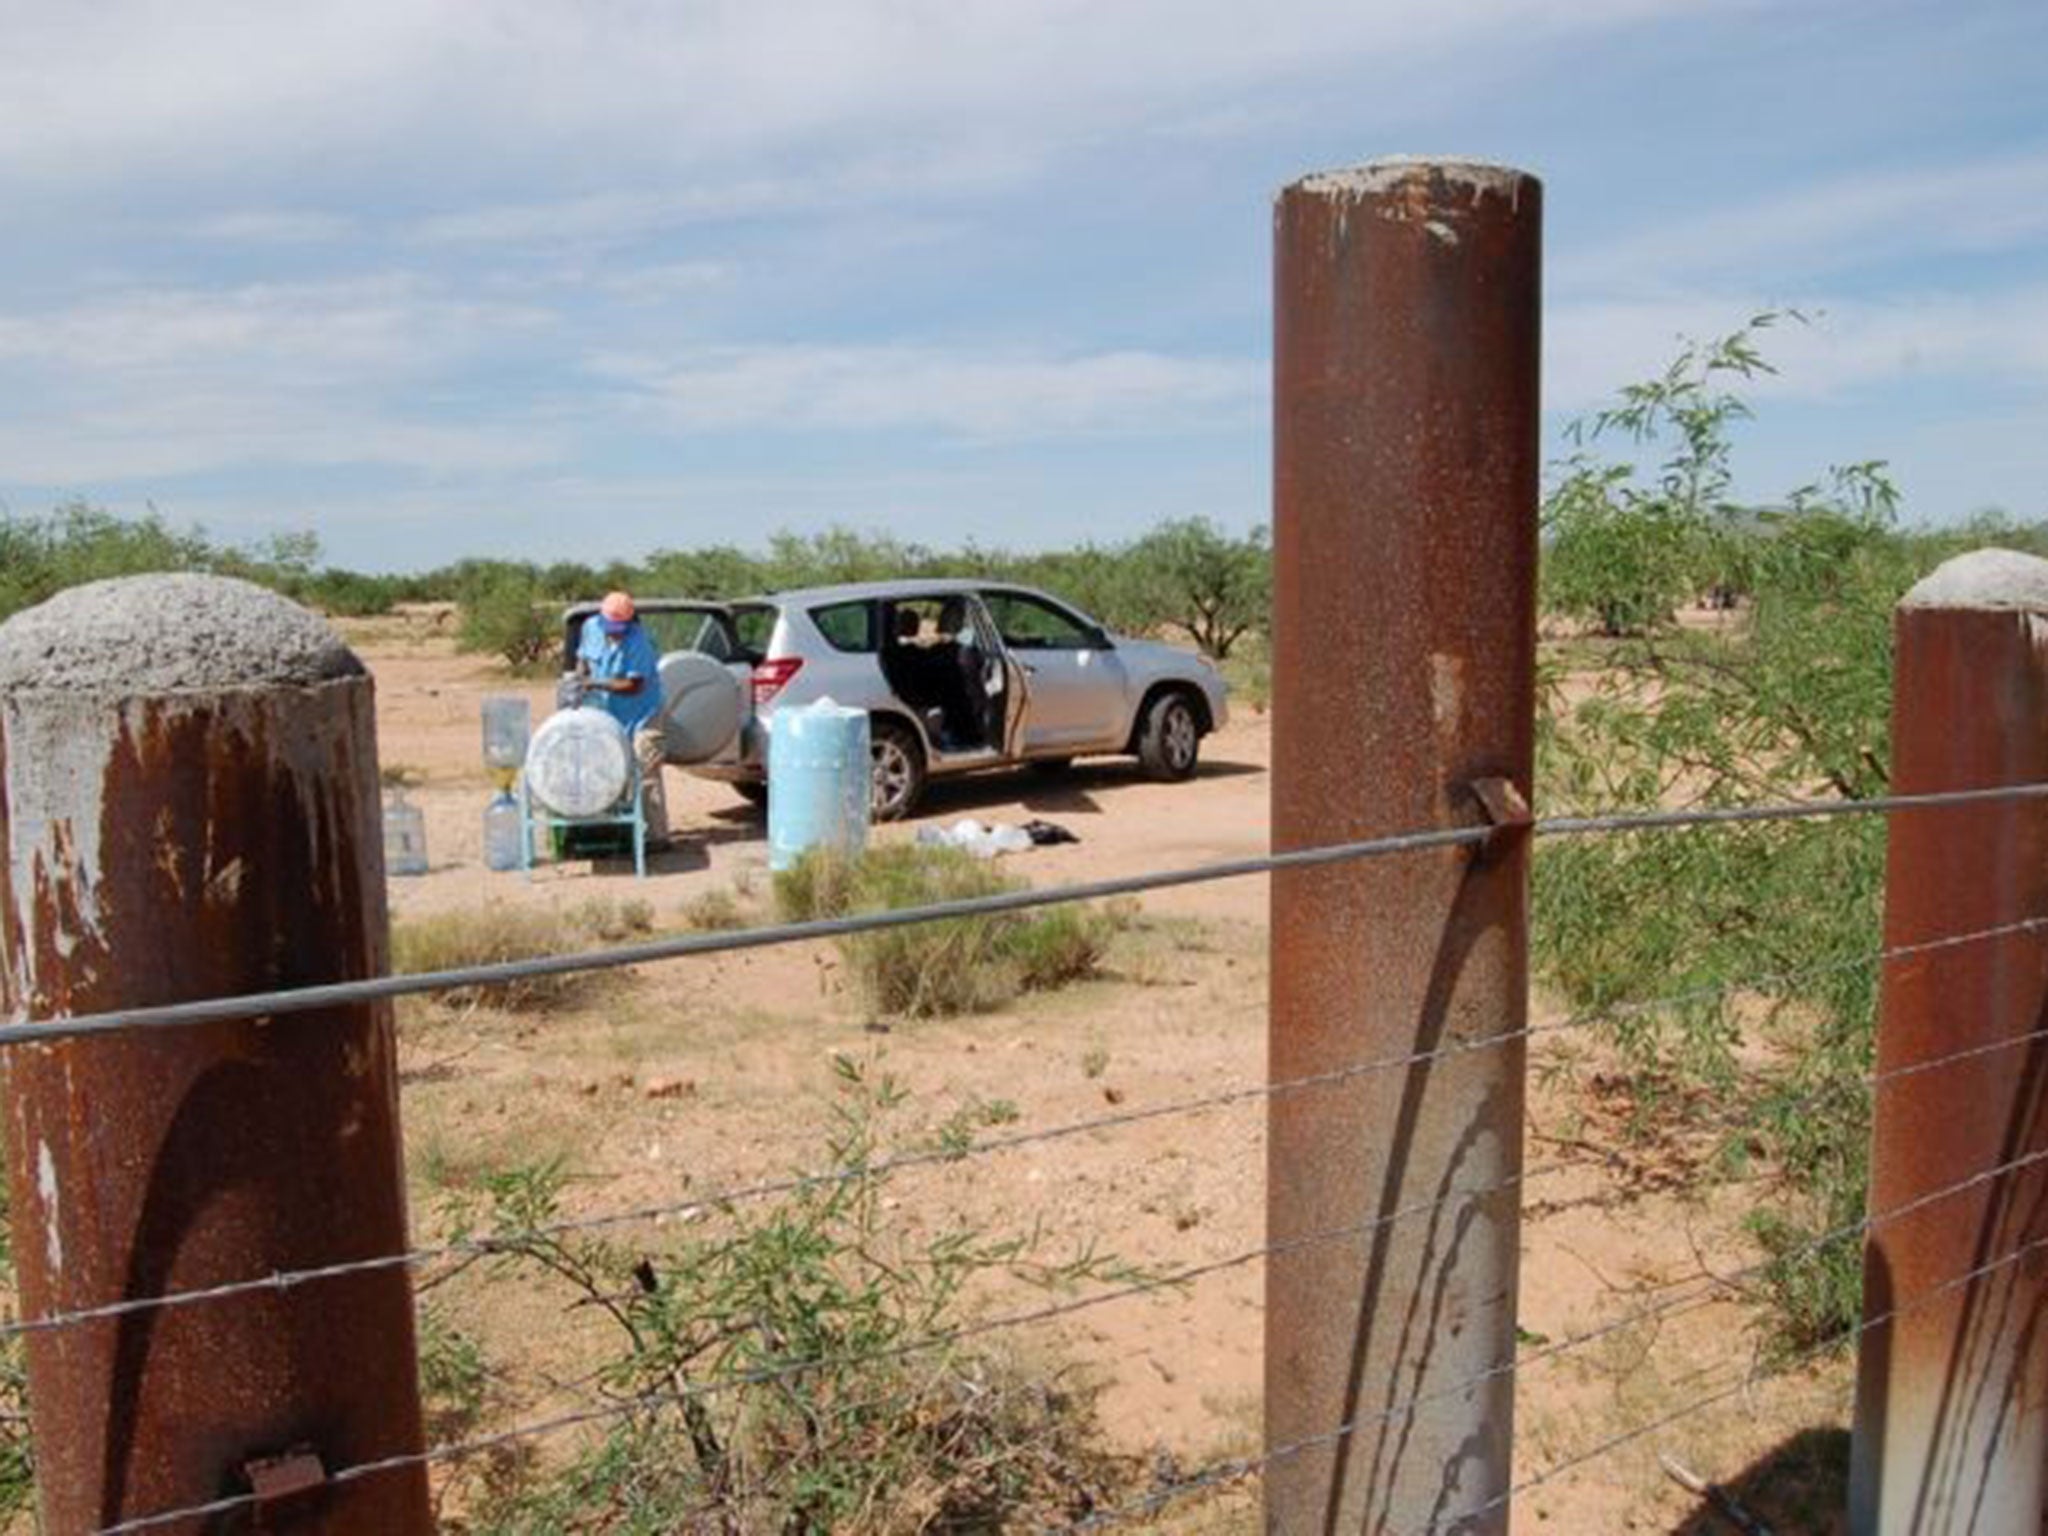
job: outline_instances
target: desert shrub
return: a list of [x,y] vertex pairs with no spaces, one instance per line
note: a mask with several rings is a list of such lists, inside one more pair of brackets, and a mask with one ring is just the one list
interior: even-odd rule
[[906,1100],[892,1080],[841,1057],[824,1169],[838,1175],[768,1203],[725,1208],[716,1229],[654,1253],[581,1234],[538,1233],[557,1216],[564,1173],[550,1164],[494,1175],[479,1196],[449,1207],[456,1233],[489,1232],[498,1251],[487,1274],[566,1288],[574,1305],[612,1323],[617,1349],[596,1380],[606,1400],[631,1406],[571,1462],[477,1496],[470,1527],[487,1536],[711,1530],[807,1533],[1031,1528],[1071,1522],[1114,1495],[1132,1470],[1100,1450],[1090,1391],[958,1337],[987,1283],[1010,1281],[1039,1287],[1129,1281],[1139,1272],[1091,1251],[1048,1261],[1035,1234],[1005,1234],[964,1218],[931,1229],[891,1220],[884,1127]]
[[1229,658],[1219,665],[1228,685],[1233,708],[1249,709],[1253,714],[1264,714],[1270,706],[1272,690],[1271,644],[1263,633],[1249,636],[1233,649]]
[[495,655],[516,671],[532,670],[553,654],[559,642],[550,608],[545,604],[536,577],[514,568],[496,572],[463,599],[458,643],[463,650]]
[[[1062,907],[947,919],[850,935],[837,941],[866,1004],[877,1012],[935,1018],[996,1008],[1026,991],[1052,989],[1096,974],[1117,921],[1093,908]],[[1025,889],[1023,882],[959,849],[898,843],[872,849],[854,860],[828,850],[813,850],[776,876],[776,905],[785,917],[802,920],[859,912],[890,910],[990,896]]]
[[[394,970],[410,974],[500,963],[588,949],[595,945],[620,943],[651,931],[653,911],[646,902],[595,900],[565,911],[527,909],[495,904],[407,919],[393,927]],[[486,1005],[512,1011],[541,1011],[582,1001],[618,979],[615,971],[588,971],[530,977],[486,987],[456,987],[441,995],[444,1001],[457,1006]]]
[[[854,907],[855,881],[862,862],[829,848],[820,847],[807,852],[790,866],[773,874],[774,901],[778,914],[787,921],[804,922],[842,915]],[[864,857],[871,861],[885,856],[882,850],[873,850]]]
[[1101,915],[1078,907],[1060,906],[1035,913],[1027,920],[1015,925],[1007,940],[1008,957],[1015,965],[1021,986],[1027,991],[1048,991],[1097,975],[1110,943],[1111,927]]
[[720,888],[702,893],[684,905],[682,915],[687,925],[694,930],[709,932],[733,931],[745,926],[746,913],[738,897],[732,890]]
[[441,1444],[465,1439],[484,1416],[490,1391],[490,1369],[478,1340],[451,1321],[439,1307],[423,1301],[419,1311],[418,1352],[422,1402],[430,1439]]
[[[1892,608],[1914,580],[1956,548],[1954,540],[1902,534],[1881,465],[1850,465],[1761,509],[1730,503],[1730,427],[1748,412],[1730,388],[1764,370],[1752,327],[1720,343],[1688,349],[1663,376],[1632,388],[1593,427],[1623,434],[1632,458],[1619,465],[1576,459],[1551,503],[1545,591],[1566,610],[1608,632],[1568,689],[1550,678],[1539,723],[1539,788],[1548,811],[1724,805],[1813,797],[1866,798],[1887,790]],[[1578,1010],[1612,1010],[1612,1037],[1644,1080],[1676,1072],[1726,1133],[1725,1159],[1768,1180],[1749,1225],[1765,1254],[1766,1330],[1780,1349],[1849,1338],[1859,1316],[1860,1244],[1826,1239],[1859,1219],[1865,1204],[1871,1063],[1886,828],[1877,817],[1544,841],[1535,852],[1532,951],[1542,972]],[[1734,621],[1706,632],[1677,623],[1672,610],[1705,583],[1742,595]],[[1671,444],[1666,461],[1647,471],[1632,462],[1660,442]],[[1634,1010],[1634,1000],[1688,994],[1685,1006]]]

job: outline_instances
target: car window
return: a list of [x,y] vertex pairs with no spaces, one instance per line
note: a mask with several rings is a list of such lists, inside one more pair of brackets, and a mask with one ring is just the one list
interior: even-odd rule
[[972,648],[981,647],[984,641],[977,630],[974,607],[963,595],[952,594],[897,599],[885,605],[887,618],[885,627],[896,645],[922,648],[951,644]]
[[835,649],[848,652],[870,653],[876,650],[874,636],[873,605],[863,600],[829,605],[810,610],[810,616],[820,632]]
[[[681,651],[697,651],[723,661],[733,659],[735,652],[732,633],[723,614],[699,608],[662,609],[644,606],[638,611],[641,622],[658,656]],[[578,606],[567,611],[564,618],[562,665],[564,671],[574,670],[584,626],[595,613],[594,606]]]
[[742,654],[757,660],[765,657],[777,620],[777,609],[771,604],[753,604],[738,607],[733,610],[733,624]]
[[717,616],[700,611],[641,611],[641,621],[659,656],[681,651],[701,652],[722,661],[732,659],[733,648],[725,627]]
[[983,600],[1005,644],[1012,649],[1094,649],[1097,643],[1096,634],[1075,615],[1043,600],[1020,593],[992,591],[983,593]]

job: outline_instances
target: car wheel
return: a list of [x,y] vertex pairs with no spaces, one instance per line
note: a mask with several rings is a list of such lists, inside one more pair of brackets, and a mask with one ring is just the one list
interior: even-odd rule
[[1197,764],[1201,731],[1195,710],[1185,695],[1176,692],[1162,695],[1149,704],[1139,736],[1138,758],[1147,777],[1161,781],[1180,781],[1191,777]]
[[913,730],[899,722],[878,720],[871,725],[872,790],[871,813],[875,821],[895,821],[909,814],[923,792],[926,775],[923,749]]

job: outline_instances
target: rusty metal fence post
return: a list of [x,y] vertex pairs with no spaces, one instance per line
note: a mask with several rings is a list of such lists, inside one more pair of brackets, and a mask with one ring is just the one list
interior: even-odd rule
[[[0,999],[13,1021],[363,977],[385,968],[387,949],[371,682],[349,649],[316,617],[250,584],[207,576],[135,577],[77,589],[0,625]],[[388,1004],[7,1047],[0,1028],[0,1088],[22,1312],[33,1317],[404,1250],[406,1234],[393,1034]],[[278,1532],[422,1536],[432,1528],[423,1468],[325,1486],[320,1471],[418,1451],[423,1444],[409,1275],[394,1269],[30,1334],[28,1368],[43,1528],[64,1536],[252,1490],[314,1485],[260,1510],[254,1528]],[[253,1528],[246,1510],[221,1522],[185,1520],[161,1527],[173,1533]]]
[[[1881,981],[1864,1305],[1851,1476],[1851,1529],[1858,1536],[2041,1531],[2048,1482],[2048,1258],[2048,1088],[2048,935],[2031,930],[1889,961]],[[2048,781],[2048,560],[1986,549],[1950,560],[1905,596],[1896,612],[1892,788],[1906,794]],[[2048,802],[2022,799],[1893,815],[1888,848],[1884,934],[1887,949],[2048,916]],[[1982,1051],[1924,1072],[1895,1075],[1923,1060]]]
[[[1539,448],[1540,183],[1516,170],[1452,162],[1392,161],[1305,179],[1283,190],[1276,211],[1273,846],[1278,850],[1485,819],[1525,809],[1532,765]],[[1276,1082],[1503,1036],[1502,1045],[1274,1098],[1270,1119],[1265,1379],[1265,1528],[1271,1532],[1505,1531],[1512,1448],[1512,1377],[1497,1372],[1515,1348],[1526,997],[1526,837],[1511,834],[1481,857],[1459,850],[1284,872],[1272,880],[1270,1075]],[[1328,1242],[1317,1235],[1381,1222],[1365,1235]]]

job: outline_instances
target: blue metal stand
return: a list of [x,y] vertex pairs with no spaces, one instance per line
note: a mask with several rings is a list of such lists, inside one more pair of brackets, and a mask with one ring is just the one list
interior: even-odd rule
[[646,822],[641,769],[636,755],[631,760],[631,776],[623,810],[591,817],[573,818],[561,817],[534,804],[523,772],[518,782],[521,817],[521,869],[529,879],[536,861],[536,840],[540,833],[561,829],[598,826],[622,826],[630,828],[636,878],[646,878]]

